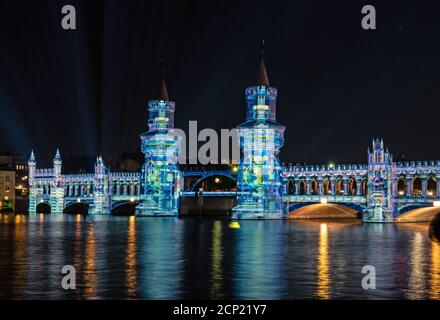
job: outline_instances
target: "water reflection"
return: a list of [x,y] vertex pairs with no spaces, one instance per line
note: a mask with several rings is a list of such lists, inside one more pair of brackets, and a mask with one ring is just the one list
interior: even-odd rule
[[182,236],[182,222],[174,218],[158,218],[154,219],[140,219],[139,237],[138,280],[138,287],[139,295],[144,299],[181,299],[182,274],[182,254],[184,245],[190,246],[190,243],[184,243]]
[[319,240],[319,244],[317,258],[317,292],[316,294],[319,299],[330,299],[330,286],[331,282],[330,271],[329,246],[328,226],[325,222],[320,225]]
[[85,297],[88,299],[94,299],[97,297],[95,296],[97,284],[95,271],[96,265],[96,249],[95,228],[93,223],[89,222],[87,229],[86,245],[85,254],[85,265],[84,269],[85,287]]
[[135,216],[130,216],[128,226],[127,248],[126,267],[125,265],[126,271],[126,275],[127,297],[130,298],[135,298],[137,291],[137,274],[136,251],[136,225]]
[[222,222],[218,220],[214,222],[212,233],[211,264],[211,299],[220,299],[222,296],[223,279],[222,258],[223,254],[222,245]]
[[431,243],[431,270],[430,293],[430,297],[431,299],[440,300],[440,243],[433,241]]
[[[341,299],[403,299],[440,299],[440,244],[429,240],[427,226],[418,224],[378,225],[324,221],[245,221],[231,225],[228,220],[156,219],[128,217],[95,217],[76,215],[48,215],[29,217],[22,215],[0,215],[0,298],[16,299],[77,298],[94,299],[98,298],[181,299],[207,298],[218,299],[294,299],[298,298]],[[70,292],[60,289],[61,267],[67,264],[75,265],[77,273],[77,291]],[[377,273],[377,289],[369,291],[361,289],[362,265],[375,265]]]
[[83,251],[82,234],[83,230],[82,217],[79,213],[75,217],[74,239],[73,242],[73,251],[72,256],[67,256],[67,263],[71,264],[73,260],[73,265],[76,269],[77,278],[76,280],[80,283],[84,283],[84,277],[82,263]]
[[14,227],[12,249],[13,254],[12,261],[12,267],[13,269],[11,273],[12,281],[12,289],[15,295],[19,297],[23,297],[26,285],[27,278],[28,272],[28,249],[27,234],[26,230],[28,225],[23,222],[26,222],[26,217],[19,215],[15,215],[13,229]]
[[276,221],[244,221],[240,223],[241,228],[235,230],[234,246],[236,247],[234,255],[234,266],[235,270],[234,277],[234,298],[241,299],[280,299],[283,293],[283,289],[286,284],[283,278],[283,272],[284,254],[282,237],[283,233],[283,225]]
[[412,240],[411,247],[411,254],[410,263],[411,271],[408,285],[408,289],[407,298],[412,299],[423,299],[424,297],[425,275],[423,267],[424,265],[424,240],[422,235],[420,232],[416,232]]

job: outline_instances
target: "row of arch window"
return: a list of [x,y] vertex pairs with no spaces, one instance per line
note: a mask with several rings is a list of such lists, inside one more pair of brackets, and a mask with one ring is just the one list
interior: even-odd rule
[[339,179],[334,182],[334,186],[332,186],[332,182],[326,178],[322,183],[321,191],[319,184],[317,180],[310,180],[309,185],[306,180],[301,180],[296,183],[292,180],[289,180],[287,191],[288,195],[335,195],[339,196],[348,195],[346,196],[366,195],[367,190],[366,185],[366,179],[361,180],[357,180],[353,178],[349,180],[344,182],[344,179]]
[[437,197],[440,186],[439,180],[432,177],[425,179],[416,176],[416,177],[410,179],[406,179],[403,176],[398,178],[397,185],[397,195],[400,196],[426,197]]
[[[94,193],[95,187],[93,184],[84,184],[82,185],[67,185],[64,189],[64,196],[70,196],[91,195]],[[140,192],[140,185],[138,184],[130,185],[132,184],[122,184],[124,185],[113,184],[111,187],[111,194],[116,195],[138,195]],[[38,187],[42,188],[42,194],[47,195],[51,194],[51,185],[43,185]]]

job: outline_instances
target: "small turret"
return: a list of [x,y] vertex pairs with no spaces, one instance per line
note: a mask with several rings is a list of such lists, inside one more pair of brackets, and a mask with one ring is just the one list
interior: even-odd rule
[[105,165],[102,156],[100,156],[102,155],[98,156],[95,165],[95,174],[98,175],[104,175],[105,173]]
[[161,130],[166,130],[170,129],[174,127],[174,117],[175,105],[173,101],[171,101],[169,96],[165,78],[165,62],[161,60],[161,69],[159,85],[158,90],[153,100],[148,100],[148,125],[150,131]]
[[59,149],[57,148],[55,156],[53,160],[54,172],[55,177],[59,177],[61,176],[62,160],[61,158]]
[[34,164],[36,164],[35,156],[33,151],[32,149],[28,162],[29,165]]
[[276,109],[277,89],[269,86],[270,85],[264,60],[264,38],[261,43],[260,60],[257,76],[255,83],[252,87],[247,88],[245,93],[247,102],[247,107],[246,120],[249,121],[256,120],[260,121],[265,120],[276,121]]
[[368,156],[369,163],[389,163],[393,160],[387,148],[384,147],[384,144],[383,139],[376,138],[378,139],[373,139],[372,144],[373,149],[371,153],[369,148],[368,152],[369,158]]
[[35,156],[33,151],[32,149],[31,154],[28,160],[28,172],[29,184],[32,185],[33,183],[34,178],[36,170],[36,163]]

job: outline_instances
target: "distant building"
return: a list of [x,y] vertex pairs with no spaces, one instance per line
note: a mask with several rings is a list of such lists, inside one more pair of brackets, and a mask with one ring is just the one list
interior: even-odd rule
[[16,198],[15,193],[15,171],[8,171],[0,171],[0,211],[13,211],[15,208],[15,202]]
[[0,169],[14,170],[17,174],[18,175],[25,176],[28,174],[28,170],[27,157],[16,155],[0,155]]
[[[29,190],[28,181],[28,167],[27,158],[19,155],[0,155],[0,171],[8,173],[1,181],[5,182],[4,178],[8,177],[12,174],[14,176],[12,189],[8,193],[10,194],[4,194],[9,198],[6,201],[2,192],[0,200],[7,203],[13,199],[13,208],[18,212],[27,212]],[[3,205],[6,203],[2,203]]]

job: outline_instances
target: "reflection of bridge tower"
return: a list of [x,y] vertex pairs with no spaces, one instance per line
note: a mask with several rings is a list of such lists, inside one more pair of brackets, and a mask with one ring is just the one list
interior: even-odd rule
[[110,207],[109,184],[109,176],[103,161],[102,156],[98,156],[95,165],[95,173],[93,198],[93,202],[91,206],[90,214],[100,215],[105,214],[110,214]]
[[283,211],[281,169],[279,161],[279,151],[284,143],[284,135],[285,127],[276,122],[276,108],[277,88],[270,87],[263,58],[263,51],[256,85],[246,90],[247,108],[246,122],[237,127],[242,153],[238,171],[237,188],[237,205],[233,211],[233,219],[279,219],[283,217]]
[[363,217],[364,222],[381,222],[392,221],[393,206],[392,201],[392,156],[387,149],[384,148],[383,140],[375,139],[377,140],[373,140],[373,149],[371,153],[368,149],[368,177],[367,210]]
[[167,89],[162,67],[159,95],[157,100],[152,100],[148,102],[148,121],[149,131],[141,135],[141,150],[145,155],[145,162],[142,168],[141,179],[141,184],[142,188],[139,200],[140,204],[136,207],[136,215],[145,216],[176,216],[178,213],[178,201],[180,190],[182,175],[177,165],[178,147],[178,138],[170,132],[174,127],[174,119],[175,103],[169,100]]
[[62,165],[62,161],[59,150],[57,148],[56,154],[53,160],[53,177],[52,184],[50,188],[50,194],[49,201],[52,212],[58,213],[62,213],[64,208],[64,189],[62,183],[62,177],[61,173]]

